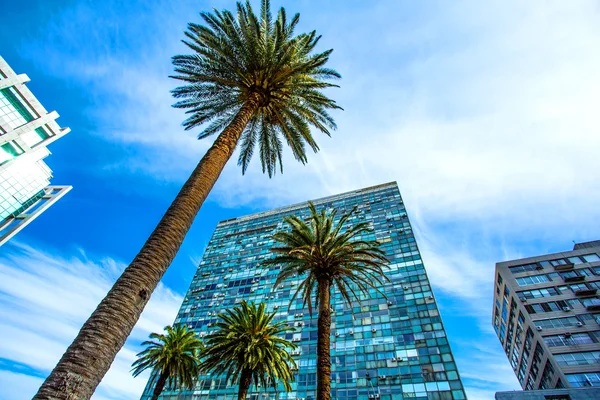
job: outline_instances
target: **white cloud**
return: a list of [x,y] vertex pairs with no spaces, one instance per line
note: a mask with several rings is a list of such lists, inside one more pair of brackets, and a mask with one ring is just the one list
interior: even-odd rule
[[[125,265],[110,258],[88,259],[81,250],[75,255],[61,255],[49,250],[43,251],[18,243],[3,247],[4,254],[0,258],[0,357],[18,365],[26,366],[40,375],[47,374],[54,366],[81,326],[110,288]],[[148,376],[133,379],[129,371],[140,344],[152,332],[160,332],[165,325],[171,324],[183,298],[160,283],[128,340],[98,388],[94,398],[131,399],[141,395]],[[17,380],[19,389],[14,389],[14,395],[7,393],[8,398],[21,399],[24,395],[33,396],[41,382],[40,378],[0,370],[0,381]]]
[[4,370],[0,370],[0,386],[2,389],[2,395],[4,400],[21,400],[24,398],[32,397],[35,393],[32,389],[40,386],[43,381],[43,379],[32,376],[26,374],[16,373]]

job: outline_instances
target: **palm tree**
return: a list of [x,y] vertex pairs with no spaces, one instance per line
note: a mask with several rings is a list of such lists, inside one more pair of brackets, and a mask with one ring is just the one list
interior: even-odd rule
[[295,349],[297,345],[279,336],[293,329],[284,321],[272,323],[275,313],[266,313],[264,303],[257,305],[243,301],[239,305],[219,316],[220,320],[216,325],[218,329],[213,333],[206,336],[206,347],[202,354],[203,360],[203,369],[218,374],[226,374],[227,379],[233,378],[234,382],[239,380],[238,400],[244,400],[251,384],[260,384],[264,387],[270,385],[275,387],[278,381],[282,382],[287,392],[291,390],[290,382],[294,381],[292,369],[296,367],[295,362],[285,348]]
[[166,385],[173,389],[184,387],[192,390],[200,371],[200,352],[203,347],[202,342],[193,331],[188,330],[186,326],[181,324],[174,327],[169,326],[165,327],[166,334],[151,333],[149,337],[154,340],[144,341],[141,346],[147,346],[146,349],[137,354],[138,359],[132,364],[132,373],[135,378],[144,371],[148,369],[152,369],[152,376],[151,381],[155,381],[155,386],[151,400],[157,400]]
[[156,286],[174,258],[200,208],[236,147],[240,148],[239,163],[245,172],[255,149],[258,145],[263,172],[272,176],[281,165],[283,141],[287,142],[298,162],[307,163],[306,144],[315,152],[319,149],[310,131],[311,126],[328,135],[336,125],[327,110],[340,108],[321,91],[334,85],[326,81],[340,76],[337,72],[325,67],[332,50],[313,53],[320,38],[314,31],[293,35],[299,20],[298,13],[289,21],[283,7],[273,22],[268,0],[263,0],[260,15],[256,16],[249,3],[238,4],[235,17],[230,11],[201,12],[205,25],[189,23],[184,42],[193,53],[173,57],[177,79],[185,84],[172,92],[179,101],[174,106],[186,109],[190,117],[183,122],[187,130],[209,123],[200,135],[200,139],[219,133],[215,141],[201,160],[140,251],[87,321],[37,393],[34,399],[89,399],[133,328]]
[[292,229],[275,233],[272,238],[281,246],[270,249],[276,254],[274,258],[266,260],[265,264],[283,266],[276,280],[275,287],[291,276],[302,276],[303,280],[292,297],[290,305],[300,294],[312,317],[313,300],[318,309],[317,380],[317,400],[329,400],[331,372],[330,356],[331,290],[337,288],[345,302],[351,307],[353,297],[360,302],[359,294],[369,295],[369,288],[374,288],[381,293],[377,286],[389,280],[384,274],[383,269],[388,262],[377,241],[361,239],[360,236],[372,231],[366,222],[346,226],[349,219],[357,208],[344,215],[336,222],[337,210],[317,212],[314,204],[309,203],[310,216],[308,224],[296,216],[285,217],[284,222]]

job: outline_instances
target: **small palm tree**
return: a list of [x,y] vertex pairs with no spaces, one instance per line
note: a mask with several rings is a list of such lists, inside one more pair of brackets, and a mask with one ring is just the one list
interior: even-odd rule
[[243,301],[239,305],[219,316],[220,320],[216,325],[218,329],[205,337],[206,348],[202,353],[203,363],[203,369],[218,374],[226,374],[227,379],[232,378],[239,383],[238,400],[244,400],[251,384],[260,384],[264,387],[270,385],[274,387],[281,381],[287,392],[291,390],[290,382],[294,381],[292,369],[296,367],[295,362],[286,349],[295,349],[296,345],[279,336],[293,329],[284,321],[272,323],[275,313],[266,313],[264,303],[257,305]]
[[218,133],[217,138],[201,160],[137,255],[90,317],[39,390],[34,399],[82,400],[90,398],[139,318],[153,291],[176,255],[197,214],[237,146],[240,150],[239,163],[245,173],[256,147],[259,151],[263,171],[271,176],[282,164],[283,143],[287,143],[298,162],[307,163],[306,145],[316,152],[319,148],[310,131],[310,126],[328,135],[336,126],[328,111],[339,108],[334,101],[323,95],[322,90],[336,85],[326,82],[341,76],[335,71],[325,67],[332,50],[314,53],[320,38],[316,32],[293,34],[299,20],[298,13],[289,20],[283,7],[273,21],[269,0],[262,0],[260,15],[255,14],[248,1],[244,4],[238,3],[236,15],[226,11],[200,14],[205,25],[189,23],[185,42],[192,54],[173,56],[177,80],[185,84],[172,92],[179,101],[174,106],[185,109],[190,116],[184,122],[185,129],[193,129],[207,123],[206,129],[198,137],[202,139]]
[[274,258],[266,261],[267,265],[281,265],[282,267],[275,283],[275,287],[289,277],[297,275],[304,278],[292,297],[290,305],[300,293],[312,317],[313,301],[318,308],[317,382],[317,400],[330,400],[331,365],[330,360],[331,290],[337,288],[345,302],[351,307],[353,297],[360,302],[359,293],[367,295],[370,287],[379,291],[377,286],[388,280],[383,271],[388,262],[377,241],[360,239],[360,236],[371,231],[367,222],[346,226],[347,221],[355,211],[342,215],[337,224],[335,220],[337,211],[326,212],[325,209],[318,213],[313,203],[309,203],[311,215],[308,224],[296,216],[285,217],[284,221],[292,230],[275,233],[272,238],[282,246],[270,249],[276,254]]
[[193,331],[188,330],[185,325],[177,325],[173,327],[169,326],[165,327],[166,334],[151,333],[149,337],[154,340],[145,341],[141,344],[147,348],[136,355],[138,359],[132,364],[132,373],[135,378],[144,371],[148,369],[152,369],[152,381],[156,382],[151,400],[157,400],[165,386],[175,389],[185,387],[192,390],[196,380],[199,375],[201,362],[199,355],[203,346],[201,341]]

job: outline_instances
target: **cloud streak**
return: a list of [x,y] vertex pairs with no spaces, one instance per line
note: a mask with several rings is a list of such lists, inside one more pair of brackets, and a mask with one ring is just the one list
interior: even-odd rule
[[[23,244],[14,242],[2,249],[6,252],[0,258],[0,358],[21,368],[3,368],[0,363],[0,386],[5,387],[1,382],[16,382],[11,391],[2,394],[6,400],[21,399],[33,395],[41,383],[41,379],[52,369],[83,323],[110,288],[125,265],[110,258],[88,258],[82,251],[72,255],[61,255],[49,250],[39,250]],[[128,399],[140,396],[145,385],[147,376],[133,379],[129,371],[140,344],[151,332],[161,331],[165,325],[171,324],[183,298],[161,284],[154,293],[140,320],[96,392],[94,399]]]

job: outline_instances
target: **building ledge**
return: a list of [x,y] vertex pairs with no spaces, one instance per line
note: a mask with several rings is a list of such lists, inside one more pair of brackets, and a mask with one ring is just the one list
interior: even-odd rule
[[590,296],[592,296],[596,294],[597,293],[597,289],[582,289],[584,290],[579,290],[575,291],[575,295],[579,297]]

